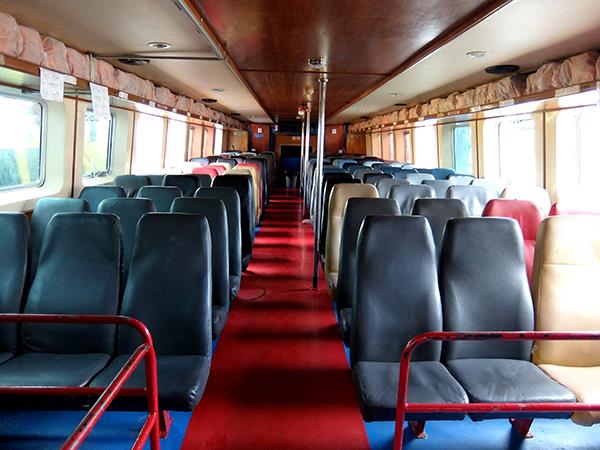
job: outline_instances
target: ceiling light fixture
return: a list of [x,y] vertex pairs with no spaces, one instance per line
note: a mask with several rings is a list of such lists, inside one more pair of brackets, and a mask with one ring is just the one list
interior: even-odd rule
[[324,57],[314,57],[312,58],[308,58],[308,65],[312,68],[316,70],[322,70],[326,65],[326,58]]
[[397,92],[393,92],[389,94],[390,96],[395,97],[400,97],[401,95],[401,93]]
[[218,102],[217,101],[216,99],[208,98],[203,98],[201,101],[204,103],[210,104]]
[[225,89],[223,88],[212,88],[211,91],[217,93],[221,93],[225,92]]
[[482,58],[490,55],[490,53],[486,51],[470,51],[465,54],[468,56],[475,59]]
[[171,44],[166,42],[161,42],[155,41],[157,42],[151,42],[147,44],[150,47],[156,49],[167,49],[171,47]]

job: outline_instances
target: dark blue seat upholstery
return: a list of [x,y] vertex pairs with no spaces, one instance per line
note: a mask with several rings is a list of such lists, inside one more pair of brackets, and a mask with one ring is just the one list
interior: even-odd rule
[[78,197],[88,202],[91,212],[97,212],[98,206],[104,199],[111,198],[122,198],[127,197],[124,189],[119,186],[85,186]]
[[460,199],[436,198],[421,198],[416,200],[413,207],[412,214],[422,216],[427,219],[432,231],[438,255],[441,250],[441,245],[446,223],[453,218],[463,218],[469,215],[465,204]]
[[434,180],[423,180],[421,184],[429,186],[434,189],[437,198],[446,198],[446,193],[449,187],[454,185],[454,182],[447,180],[436,179]]
[[148,176],[140,175],[119,175],[114,178],[113,185],[122,187],[125,190],[127,197],[135,197],[137,193],[141,187],[153,184]]
[[359,233],[362,223],[367,216],[378,215],[400,215],[400,211],[396,202],[392,199],[350,198],[347,203],[342,227],[339,266],[336,296],[336,302],[339,320],[340,330],[346,345],[350,345],[350,337],[352,310],[354,303],[354,294],[357,275],[356,268],[356,250]]
[[392,173],[393,177],[400,180],[406,179],[409,174],[418,174],[417,170],[413,168],[410,168],[402,167]]
[[449,175],[453,175],[455,172],[455,170],[451,168],[433,168],[430,173],[434,176],[436,180],[446,180]]
[[151,175],[146,175],[150,181],[149,185],[160,186],[164,185],[163,184],[163,180],[165,176],[165,174],[149,174]]
[[127,278],[138,223],[141,217],[146,213],[155,212],[154,204],[150,199],[140,198],[116,198],[103,200],[98,207],[98,213],[113,214],[120,218],[121,226],[122,264],[123,279]]
[[421,198],[435,198],[435,192],[431,187],[423,185],[400,184],[392,186],[389,194],[389,198],[393,199],[397,202],[402,215],[411,215],[415,200]]
[[[0,313],[19,313],[21,305],[21,300],[25,284],[27,269],[27,249],[29,234],[29,224],[25,215],[20,213],[0,213],[0,245],[2,249],[0,253],[0,306]],[[0,363],[5,361],[17,352],[17,324],[3,323],[0,329]]]
[[242,273],[242,259],[241,255],[242,251],[240,200],[238,193],[234,188],[222,187],[208,187],[198,189],[194,196],[198,198],[214,198],[223,201],[227,213],[229,264],[229,276],[230,298],[235,298],[239,292]]
[[[398,389],[399,369],[402,351],[409,340],[420,333],[442,330],[442,313],[437,281],[437,274],[433,238],[425,218],[412,216],[371,216],[364,220],[357,248],[357,272],[355,306],[353,310],[350,353],[353,378],[363,419],[368,421],[391,420],[395,418]],[[413,355],[409,375],[408,401],[428,403],[467,403],[467,394],[439,361],[441,348],[440,343],[430,343],[419,347]],[[416,414],[407,416],[408,420],[439,419],[461,419],[465,415],[461,413],[428,416]]]
[[[516,221],[505,218],[464,218],[450,220],[446,227],[440,262],[440,281],[444,310],[444,330],[451,331],[532,331],[534,323],[533,305],[526,273],[522,236]],[[575,396],[563,386],[555,382],[530,361],[532,344],[528,341],[455,341],[446,343],[444,347],[444,359],[448,368],[466,390],[472,402],[575,402]],[[520,417],[568,417],[570,413],[542,413],[526,412]],[[474,420],[503,417],[515,417],[519,414],[471,414]]]
[[180,188],[181,192],[184,197],[192,197],[199,186],[195,175],[165,175],[162,181],[162,186],[171,186]]
[[90,211],[89,204],[84,199],[60,198],[43,198],[39,200],[34,208],[31,219],[31,234],[29,242],[29,254],[28,258],[29,266],[29,285],[33,278],[37,269],[39,255],[49,222],[56,213],[78,213]]
[[392,177],[388,178],[378,179],[375,184],[378,191],[380,198],[388,198],[390,193],[391,188],[395,185],[404,184],[409,184],[409,182],[405,180],[398,180]]
[[[114,315],[118,313],[120,278],[119,264],[120,260],[119,220],[115,215],[97,214],[56,214],[50,222],[42,247],[37,271],[24,308],[26,314],[89,314]],[[22,324],[22,353],[0,365],[0,385],[52,386],[57,385],[84,386],[107,364],[114,349],[116,327],[111,325],[98,326],[53,324]]]
[[[208,174],[191,174],[193,175],[189,175],[194,177],[196,181],[196,189],[202,187],[210,187],[212,183],[212,177]],[[193,192],[192,195],[190,196],[193,196]]]
[[150,199],[153,203],[157,212],[169,212],[172,204],[175,199],[183,196],[180,188],[172,186],[143,186],[138,192],[136,197]]
[[211,241],[212,291],[212,328],[213,338],[218,338],[227,320],[229,309],[230,292],[229,287],[229,260],[227,215],[225,205],[221,200],[214,198],[178,198],[173,203],[171,212],[178,213],[198,214],[205,217],[209,224]]
[[364,174],[364,183],[369,183],[375,185],[376,185],[377,181],[383,179],[393,179],[393,175],[389,174],[375,172],[373,173],[368,173]]
[[213,181],[213,187],[225,187],[234,188],[238,193],[240,200],[241,222],[242,250],[242,270],[246,269],[251,259],[255,236],[255,218],[254,195],[252,185],[252,179],[250,175],[239,175],[229,175],[217,176]]
[[435,177],[431,174],[427,173],[407,173],[406,176],[406,180],[410,182],[408,183],[415,184],[421,184],[423,180],[433,180],[434,178]]
[[[206,382],[210,366],[212,337],[211,332],[211,250],[209,225],[205,217],[189,214],[166,214],[154,213],[146,215],[140,220],[132,257],[130,271],[122,301],[121,314],[141,320],[151,332],[157,355],[159,399],[160,409],[177,410],[192,410],[201,398]],[[118,327],[117,334],[117,357],[92,381],[91,386],[106,386],[122,366],[127,357],[140,343],[139,335],[127,327]],[[143,387],[145,383],[143,368],[138,368],[134,377],[127,382],[126,387]],[[127,399],[127,405],[144,407],[145,399]]]

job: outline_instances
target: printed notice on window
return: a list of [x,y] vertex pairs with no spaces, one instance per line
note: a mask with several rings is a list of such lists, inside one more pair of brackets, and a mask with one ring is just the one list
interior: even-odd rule
[[109,96],[107,87],[94,84],[90,82],[89,84],[91,92],[94,117],[95,121],[111,120],[110,109]]
[[64,75],[60,73],[54,72],[44,68],[40,68],[40,94],[44,100],[62,102],[64,95]]

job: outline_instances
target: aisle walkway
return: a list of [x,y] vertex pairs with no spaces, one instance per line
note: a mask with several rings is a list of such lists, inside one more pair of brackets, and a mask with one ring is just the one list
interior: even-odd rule
[[212,365],[210,377],[204,396],[192,417],[183,445],[183,449],[310,449],[347,450],[368,448],[367,438],[357,405],[342,344],[338,336],[334,314],[323,280],[319,292],[310,291],[312,272],[312,228],[300,222],[301,203],[297,197],[280,190],[271,200],[256,240],[253,260],[243,278],[241,297],[246,299],[236,301],[229,316],[229,321],[220,339]]

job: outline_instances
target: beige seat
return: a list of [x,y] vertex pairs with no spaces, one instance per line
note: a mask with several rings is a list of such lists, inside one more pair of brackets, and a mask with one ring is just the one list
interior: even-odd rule
[[258,178],[257,173],[255,168],[249,167],[235,167],[227,172],[228,175],[233,175],[237,174],[250,175],[252,179],[253,193],[254,202],[255,208],[255,214],[256,222],[258,223],[261,213],[262,207],[260,199],[260,195],[258,185]]
[[544,188],[535,186],[520,186],[512,185],[505,188],[500,197],[502,198],[531,201],[538,207],[541,217],[544,218],[548,216],[551,205],[551,200],[549,194]]
[[330,196],[329,205],[325,252],[325,271],[327,279],[328,289],[331,296],[335,296],[339,266],[339,258],[342,228],[346,204],[349,198],[363,197],[366,198],[378,198],[378,192],[374,185],[368,184],[351,184],[341,183],[334,186]]
[[[600,216],[557,216],[547,218],[541,223],[536,242],[533,281],[533,292],[536,308],[536,331],[600,331],[600,290],[597,285],[600,278]],[[533,351],[533,361],[554,379],[568,388],[576,395],[579,402],[600,404],[600,341],[537,341]],[[582,425],[590,425],[600,422],[600,412],[578,412],[572,416],[573,421]]]
[[220,165],[227,167],[226,168],[229,170],[233,169],[235,167],[233,162],[227,161],[221,161],[217,163],[214,163]]

